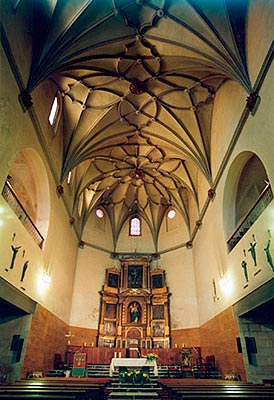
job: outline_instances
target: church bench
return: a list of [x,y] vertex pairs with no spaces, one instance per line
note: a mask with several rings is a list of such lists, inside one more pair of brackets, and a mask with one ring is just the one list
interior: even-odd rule
[[85,396],[89,396],[95,399],[99,399],[102,392],[100,388],[93,388],[95,389],[85,388],[52,388],[44,387],[36,388],[38,387],[33,388],[21,387],[22,386],[16,387],[0,387],[0,399],[11,399],[18,398],[23,399],[40,398],[52,400],[57,399],[61,399],[66,400],[70,399],[85,398]]
[[174,382],[170,381],[166,382],[159,381],[159,383],[163,386],[167,387],[190,388],[228,388],[226,389],[233,388],[263,388],[267,386],[262,383],[257,384],[241,382],[242,383],[230,382],[232,383],[210,382],[206,383],[200,382],[195,383],[193,382],[189,383],[176,381]]
[[161,379],[163,378],[156,380],[160,383],[166,385],[170,385],[191,386],[195,387],[200,386],[247,386],[262,385],[263,387],[263,383],[253,384],[255,383],[249,382],[237,381],[215,380],[205,380],[183,379],[178,379],[174,380],[168,379]]
[[232,398],[239,399],[274,399],[274,391],[260,390],[262,389],[248,390],[244,389],[240,390],[223,390],[219,388],[214,390],[208,388],[203,390],[189,389],[187,390],[183,389],[177,390],[179,389],[172,390],[171,393],[177,400],[188,398],[195,399],[203,399],[207,398],[214,399],[220,398],[225,399],[234,399]]
[[39,394],[35,393],[28,393],[30,392],[24,393],[21,392],[17,393],[0,393],[0,398],[1,400],[20,399],[24,400],[35,399],[56,400],[74,400],[78,398],[76,394],[72,394],[66,393],[61,394],[51,393],[52,394],[46,393],[42,393],[40,392]]
[[270,386],[274,386],[274,378],[264,378],[266,379],[262,379],[263,384],[270,385]]
[[204,384],[181,384],[177,382],[173,384],[171,383],[164,384],[163,387],[169,391],[171,397],[179,400],[187,398],[190,399],[215,399],[219,398],[230,399],[257,399],[261,398],[266,399],[274,399],[274,388],[271,388],[262,384],[254,385],[256,384]]
[[211,400],[223,399],[232,400],[259,400],[257,399],[266,400],[273,400],[274,396],[272,396],[265,394],[219,394],[208,394],[210,393],[197,394],[191,393],[193,394],[184,394],[178,395],[174,398],[177,400],[182,400],[186,399],[197,400],[206,400],[204,399]]
[[22,394],[26,393],[33,394],[37,394],[37,395],[41,393],[46,394],[46,393],[51,394],[56,394],[60,395],[65,394],[73,394],[86,393],[86,390],[81,388],[77,389],[71,388],[73,389],[67,388],[58,389],[54,388],[30,388],[20,387],[18,388],[3,388],[5,389],[0,388],[0,394],[5,393],[15,394],[22,393]]
[[209,388],[205,388],[201,389],[197,388],[180,388],[172,389],[174,392],[179,393],[227,393],[231,394],[244,393],[266,393],[270,394],[274,396],[274,390],[268,390],[266,386],[265,388],[258,388],[252,389],[244,388],[240,389],[236,388],[228,388],[230,389],[222,388],[213,388],[215,389]]
[[169,388],[170,393],[210,393],[214,394],[215,393],[232,394],[239,394],[243,393],[244,394],[263,393],[267,393],[270,395],[274,396],[274,392],[266,389],[244,389],[240,390],[236,388],[232,389],[226,389],[218,388],[214,389],[210,388],[204,388],[200,389],[194,388],[196,389],[190,388]]
[[65,388],[63,389],[70,388],[74,388],[87,389],[85,390],[92,389],[103,388],[104,386],[105,385],[93,383],[87,384],[79,382],[80,383],[67,383],[69,384],[61,383],[34,383],[28,384],[30,383],[24,384],[17,382],[19,383],[14,383],[9,385],[5,385],[5,387],[13,387],[20,388],[18,387],[27,388],[42,388],[40,389],[47,388],[58,388],[60,389]]
[[111,382],[111,378],[98,378],[95,380],[88,379],[82,378],[76,378],[72,379],[68,378],[62,378],[52,379],[45,377],[47,378],[39,379],[34,379],[20,380],[13,383],[16,384],[35,384],[46,385],[50,384],[55,385],[71,385],[75,384],[92,385],[103,385],[106,383]]
[[78,397],[74,395],[68,395],[70,394],[64,395],[59,395],[55,394],[53,395],[43,394],[39,394],[39,397],[37,394],[33,394],[27,393],[29,394],[24,394],[20,393],[16,394],[10,393],[12,394],[1,394],[0,392],[0,399],[3,400],[28,400],[33,399],[52,400],[74,400],[78,399]]
[[[13,384],[6,384],[0,385],[0,391],[3,390],[19,390],[23,389],[28,390],[35,390],[39,389],[44,390],[55,390],[59,391],[64,390],[87,390],[85,389],[89,387],[85,385],[77,385],[69,386],[71,385],[66,386],[62,385],[42,385],[36,384],[32,385],[24,384],[15,384],[11,383]],[[96,387],[91,387],[91,389],[97,389],[100,387],[94,386]]]
[[213,390],[223,390],[228,391],[246,389],[254,390],[255,389],[263,390],[264,389],[268,387],[262,384],[260,385],[253,385],[248,384],[239,386],[231,385],[227,386],[217,385],[196,385],[198,386],[190,385],[184,385],[176,384],[172,385],[172,384],[167,385],[162,383],[162,387],[166,389],[167,390],[172,390],[176,391],[183,390],[187,391],[188,390],[201,390],[199,391],[206,390],[206,391]]

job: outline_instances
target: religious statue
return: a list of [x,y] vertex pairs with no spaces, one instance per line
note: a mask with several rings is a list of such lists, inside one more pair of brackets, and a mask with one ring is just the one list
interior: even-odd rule
[[137,323],[139,318],[139,310],[138,306],[136,302],[134,302],[134,303],[130,305],[130,322]]
[[271,241],[269,238],[267,244],[267,245],[264,249],[266,255],[267,261],[271,267],[274,272],[274,270],[273,260],[270,252],[270,250]]
[[241,266],[242,266],[244,273],[244,275],[245,277],[247,283],[249,279],[248,278],[247,263],[245,260],[242,260]]
[[13,269],[15,260],[18,252],[21,247],[22,246],[18,246],[16,247],[12,245],[11,244],[11,248],[13,253],[10,265],[10,269]]
[[26,269],[27,271],[29,261],[26,261],[23,266],[22,271],[21,277],[20,281],[23,282],[26,272]]
[[257,243],[255,240],[254,234],[253,236],[254,242],[252,243],[250,243],[250,248],[247,250],[250,252],[254,262],[254,266],[257,266],[256,252],[255,247]]

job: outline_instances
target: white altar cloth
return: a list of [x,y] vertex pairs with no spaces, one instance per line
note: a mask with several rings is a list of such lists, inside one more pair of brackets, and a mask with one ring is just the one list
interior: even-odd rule
[[112,358],[112,360],[110,366],[110,376],[113,376],[113,372],[115,371],[115,368],[122,367],[134,368],[149,367],[153,367],[153,372],[155,376],[158,376],[158,370],[156,360],[150,361],[149,361],[145,358]]

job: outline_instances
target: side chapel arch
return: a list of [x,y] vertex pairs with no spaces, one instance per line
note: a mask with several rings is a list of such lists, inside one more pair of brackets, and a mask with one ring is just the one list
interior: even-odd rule
[[31,148],[25,148],[18,152],[9,171],[7,182],[15,193],[21,204],[35,226],[44,238],[46,238],[49,224],[50,210],[50,195],[48,177],[46,169],[43,161],[37,152]]
[[[273,198],[272,191],[265,167],[259,157],[253,152],[246,151],[239,154],[232,163],[229,170],[226,181],[225,186],[223,204],[223,212],[224,230],[228,242],[229,251],[235,246],[237,242],[247,231],[264,210]],[[255,213],[251,211],[256,207]]]

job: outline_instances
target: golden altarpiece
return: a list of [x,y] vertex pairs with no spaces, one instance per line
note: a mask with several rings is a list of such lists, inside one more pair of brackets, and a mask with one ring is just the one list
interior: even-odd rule
[[150,260],[147,256],[138,258],[120,258],[120,264],[121,268],[110,268],[106,270],[106,277],[101,293],[101,302],[98,335],[98,347],[131,348],[170,348],[170,342],[169,299],[170,295],[166,284],[165,271],[160,269],[150,269]]

